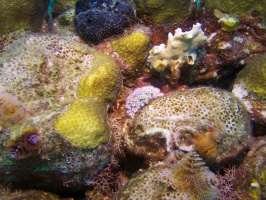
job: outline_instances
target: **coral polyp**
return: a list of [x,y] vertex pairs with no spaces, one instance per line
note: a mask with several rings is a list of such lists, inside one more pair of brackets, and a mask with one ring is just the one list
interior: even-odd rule
[[35,128],[31,127],[28,127],[21,131],[19,135],[10,139],[7,146],[9,154],[9,157],[13,159],[20,159],[28,157],[34,155],[39,154],[41,151],[43,146],[44,138]]
[[9,124],[13,124],[18,122],[25,118],[27,113],[26,110],[21,104],[16,97],[11,95],[7,93],[3,93],[1,94],[0,95],[0,124],[5,126],[5,125]]

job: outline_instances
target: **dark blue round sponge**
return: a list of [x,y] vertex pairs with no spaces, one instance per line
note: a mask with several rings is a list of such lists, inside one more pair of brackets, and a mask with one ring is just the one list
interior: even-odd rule
[[87,42],[91,42],[95,44],[99,43],[110,36],[122,33],[124,28],[128,27],[131,22],[135,19],[136,13],[134,7],[130,3],[120,0],[78,0],[76,4],[75,25],[77,33]]

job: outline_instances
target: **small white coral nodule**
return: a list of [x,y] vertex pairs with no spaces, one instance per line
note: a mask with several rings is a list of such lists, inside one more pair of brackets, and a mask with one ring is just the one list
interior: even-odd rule
[[160,46],[155,46],[151,49],[150,54],[147,61],[149,62],[152,68],[159,72],[163,72],[167,67],[172,72],[178,69],[182,61],[187,61],[189,65],[193,65],[197,55],[196,52],[200,44],[202,44],[207,38],[201,28],[201,24],[197,22],[190,31],[184,32],[179,28],[176,29],[173,36],[170,32],[168,35],[168,39],[167,46],[163,44],[159,45]]

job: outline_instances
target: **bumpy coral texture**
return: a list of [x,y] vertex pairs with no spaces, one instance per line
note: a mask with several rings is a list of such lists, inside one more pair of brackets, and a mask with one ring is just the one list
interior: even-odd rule
[[111,0],[78,0],[76,6],[75,26],[78,34],[85,40],[96,44],[109,37],[118,34],[122,33],[123,29],[129,26],[130,22],[135,18],[135,12],[134,7],[130,4],[124,1],[118,0],[119,1]]
[[89,72],[92,66],[92,50],[85,45],[78,42],[77,38],[46,34],[42,35],[34,34],[30,34],[19,39],[5,49],[5,52],[0,57],[1,68],[0,71],[0,91],[10,93],[17,97],[20,102],[25,102],[32,107],[37,107],[41,104],[49,104],[49,106],[64,105],[73,101],[78,83],[79,79],[86,73]]
[[143,107],[152,99],[156,98],[160,96],[163,96],[163,93],[160,92],[160,89],[152,86],[143,86],[145,87],[137,88],[127,97],[126,102],[126,112],[129,117],[134,118],[135,114]]
[[137,8],[137,12],[138,10],[140,14],[149,14],[154,17],[153,18],[155,22],[155,23],[160,24],[175,23],[179,24],[183,22],[186,18],[189,13],[189,9],[190,7],[191,1],[185,0],[133,0]]
[[[145,151],[147,155],[158,157],[160,146],[156,149],[152,149],[152,141],[156,143],[161,137],[165,138],[165,150],[169,151],[177,147],[186,151],[197,150],[204,157],[210,157],[214,156],[220,159],[227,155],[233,154],[245,146],[247,141],[251,134],[250,119],[244,106],[230,93],[223,90],[213,88],[203,87],[180,92],[174,92],[159,98],[155,99],[148,105],[139,111],[135,118],[135,124],[133,130],[128,136],[129,140],[133,143],[134,152]],[[207,146],[202,146],[204,144]]]
[[181,152],[175,152],[167,158],[165,162],[162,164],[152,168],[132,178],[129,182],[117,195],[117,199],[121,200],[126,199],[130,199],[134,200],[141,199],[145,199],[149,200],[154,199],[163,199],[167,200],[182,199],[191,199],[208,200],[215,199],[217,192],[217,187],[219,183],[218,179],[213,172],[211,172],[199,156],[194,152],[192,152],[185,154]]
[[249,62],[245,67],[238,75],[238,79],[240,79],[244,82],[245,82],[247,88],[251,93],[255,93],[258,97],[264,100],[266,100],[266,89],[265,91],[266,85],[266,54],[264,54],[260,56]]
[[78,98],[63,115],[56,120],[55,125],[57,131],[77,146],[90,149],[96,148],[98,146],[107,142],[109,138],[110,134],[109,126],[107,122],[107,105],[113,102],[116,98],[120,90],[122,83],[122,76],[119,68],[116,64],[110,57],[98,52],[93,52],[93,66],[90,72],[82,77],[78,86],[77,93]]
[[103,100],[107,103],[112,103],[116,98],[120,90],[122,82],[122,75],[119,68],[116,64],[113,59],[105,55],[98,52],[93,52],[93,66],[90,72],[81,78],[77,90],[77,98],[88,98],[97,97],[102,100]]
[[28,0],[22,3],[20,0],[15,0],[11,1],[7,0],[2,0],[0,4],[0,11],[1,9],[0,16],[0,35],[14,31],[22,28],[25,29],[32,30],[36,31],[41,28],[46,11],[49,1],[50,0]]
[[111,46],[118,52],[118,54],[126,60],[128,65],[132,68],[134,74],[135,73],[139,73],[146,62],[146,59],[148,55],[150,41],[148,36],[141,32],[133,32],[131,35],[115,40],[111,42]]
[[58,118],[55,124],[56,130],[66,138],[77,146],[91,149],[96,147],[99,145],[107,142],[109,138],[109,127],[107,123],[107,119],[106,104],[97,100],[83,100],[77,99],[64,114]]
[[266,21],[265,15],[266,13],[265,7],[266,1],[264,0],[248,0],[244,1],[238,0],[234,1],[228,0],[219,1],[221,0],[207,0],[206,5],[207,9],[215,9],[215,8],[223,12],[228,13],[234,15],[242,15],[249,12],[251,13],[253,11],[258,11],[262,16],[265,23]]

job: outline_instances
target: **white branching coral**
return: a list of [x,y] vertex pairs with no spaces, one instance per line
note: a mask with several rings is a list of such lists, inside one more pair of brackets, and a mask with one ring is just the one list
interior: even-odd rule
[[135,113],[136,113],[152,99],[156,98],[163,95],[160,91],[160,89],[152,86],[145,86],[143,87],[135,89],[127,98],[126,101],[126,109],[127,115],[131,117],[132,118],[134,118]]
[[182,29],[178,28],[175,30],[175,34],[169,33],[168,38],[167,47],[164,43],[158,46],[154,46],[150,51],[150,54],[147,61],[150,63],[151,68],[152,68],[159,72],[163,72],[168,68],[172,72],[177,72],[179,76],[179,69],[180,65],[183,61],[187,61],[189,65],[193,65],[195,60],[197,56],[196,52],[200,44],[202,44],[207,38],[201,28],[201,23],[196,23],[190,31],[182,32]]

